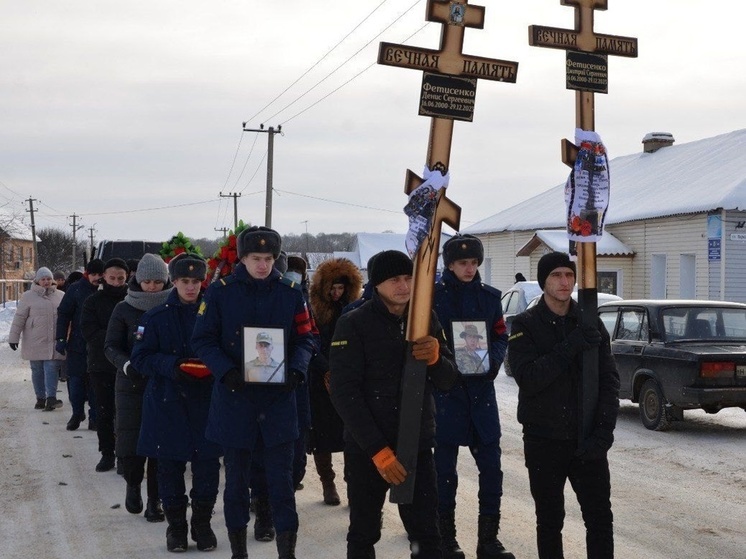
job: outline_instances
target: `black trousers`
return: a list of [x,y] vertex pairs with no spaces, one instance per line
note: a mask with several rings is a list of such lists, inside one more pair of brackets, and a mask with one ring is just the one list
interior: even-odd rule
[[147,468],[147,498],[153,500],[158,499],[157,463],[157,459],[134,455],[118,457],[123,466],[123,477],[128,485],[140,485],[145,478],[146,466]]
[[[381,514],[389,484],[381,477],[371,459],[362,452],[345,450],[345,469],[347,478],[350,513],[350,523],[347,539],[347,559],[375,559],[374,545],[381,539]],[[411,557],[419,559],[442,559],[441,540],[437,524],[438,520],[437,509],[438,502],[436,477],[432,450],[419,452],[416,474],[414,497],[412,504],[398,506],[400,516],[410,542]]]
[[529,474],[530,488],[535,504],[537,523],[537,542],[539,559],[563,559],[562,531],[565,514],[564,501],[564,486],[568,478],[578,500],[586,529],[587,559],[613,559],[614,554],[613,535],[613,518],[610,499],[610,477],[607,457],[593,460],[582,460],[574,456],[577,446],[576,440],[554,440],[524,435],[525,463]]
[[116,372],[96,372],[90,374],[90,381],[92,382],[95,395],[96,409],[96,423],[99,445],[99,450],[102,455],[115,456],[115,431],[114,427],[115,415],[115,384]]

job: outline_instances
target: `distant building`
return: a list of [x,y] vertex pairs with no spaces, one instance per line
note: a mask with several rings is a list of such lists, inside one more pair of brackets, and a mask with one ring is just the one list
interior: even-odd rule
[[[643,152],[610,159],[611,192],[603,239],[597,248],[598,290],[630,298],[692,298],[746,302],[746,129],[675,146],[671,134],[648,134],[643,140]],[[544,253],[551,250],[568,251],[565,222],[564,183],[545,192],[465,228],[462,232],[480,236],[486,249],[482,273],[483,280],[504,291],[513,284],[516,272],[521,272],[529,279],[535,279],[537,262]]]
[[9,213],[0,211],[0,281],[0,302],[18,298],[19,294],[23,292],[23,284],[21,280],[32,280],[35,274],[34,261],[34,244],[31,229],[22,220]]

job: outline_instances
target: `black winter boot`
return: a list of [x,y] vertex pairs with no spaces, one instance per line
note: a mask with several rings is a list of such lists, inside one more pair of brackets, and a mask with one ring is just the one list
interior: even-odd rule
[[161,522],[165,520],[165,517],[160,500],[156,498],[148,498],[146,506],[144,515],[145,519],[149,522]]
[[36,403],[34,407],[35,410],[44,410],[45,408],[46,403],[46,399],[44,398],[37,398]]
[[167,538],[167,550],[170,552],[185,552],[188,548],[188,527],[186,519],[186,504],[173,507],[164,508],[164,511],[168,524],[166,536]]
[[442,542],[441,547],[443,555],[443,559],[465,559],[465,554],[461,549],[456,539],[455,514],[454,510],[444,513],[440,513],[439,518],[439,528]]
[[255,499],[256,505],[256,510],[254,522],[254,536],[256,541],[269,542],[275,538],[275,530],[273,524],[273,520],[269,502],[267,497],[259,497]]
[[106,472],[111,470],[115,468],[116,461],[114,456],[107,454],[103,454],[95,469],[96,472]]
[[228,535],[231,548],[231,559],[248,559],[247,546],[247,528],[244,528],[239,531],[233,532],[229,531]]
[[500,519],[499,515],[479,515],[478,524],[478,532],[477,559],[515,559],[514,555],[506,550],[502,543],[497,538]]
[[324,504],[335,506],[340,504],[340,498],[335,485],[334,480],[336,476],[332,466],[332,458],[331,453],[313,453],[316,469],[322,483]]
[[43,411],[53,411],[63,406],[63,402],[55,397],[48,397],[45,402],[45,406]]
[[125,503],[125,507],[128,512],[134,514],[139,514],[143,509],[143,503],[141,493],[141,485],[133,485],[127,484]]
[[83,416],[73,413],[71,417],[66,426],[66,430],[70,431],[74,431],[79,428],[81,423],[85,418],[85,414],[81,415]]
[[282,532],[277,535],[277,539],[278,559],[296,559],[295,552],[297,537],[297,532]]
[[191,534],[192,540],[196,542],[198,550],[203,551],[209,551],[215,549],[217,542],[216,536],[211,527],[210,523],[215,502],[204,501],[200,502],[196,501],[192,501]]

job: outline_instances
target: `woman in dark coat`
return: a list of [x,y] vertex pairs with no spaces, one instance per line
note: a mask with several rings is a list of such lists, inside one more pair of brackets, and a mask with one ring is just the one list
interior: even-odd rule
[[[143,315],[130,362],[139,373],[148,378],[143,401],[142,422],[137,449],[139,455],[158,459],[158,490],[168,525],[166,536],[168,551],[177,552],[186,551],[188,544],[187,506],[191,496],[191,535],[199,550],[206,551],[216,548],[217,540],[210,523],[214,505],[218,494],[221,446],[206,439],[205,434],[214,378],[209,370],[197,359],[191,345],[192,333],[201,301],[201,284],[206,274],[206,262],[196,254],[181,253],[169,262],[169,272],[175,287],[164,304],[154,308]],[[191,463],[191,491],[187,497],[185,478],[187,461]]]
[[319,265],[314,275],[310,291],[310,301],[313,314],[320,334],[321,350],[312,360],[309,367],[309,378],[311,413],[312,419],[309,444],[323,488],[324,502],[329,505],[339,505],[340,500],[334,481],[336,476],[332,466],[332,453],[344,451],[343,430],[343,423],[331,402],[329,395],[329,367],[328,356],[335,327],[343,308],[360,297],[363,280],[359,270],[349,259],[339,258],[325,261]]
[[147,459],[147,504],[144,517],[150,522],[159,522],[165,519],[158,496],[157,473],[157,459],[137,455],[137,443],[141,426],[142,402],[147,380],[129,361],[136,338],[140,335],[138,328],[141,317],[144,313],[165,302],[173,288],[169,280],[167,265],[159,255],[145,254],[138,264],[134,277],[129,279],[127,296],[114,309],[108,325],[104,347],[106,356],[117,369],[115,385],[115,409],[116,455],[123,467],[123,476],[127,485],[125,504],[127,511],[138,515],[143,509],[141,485],[145,475],[145,467]]

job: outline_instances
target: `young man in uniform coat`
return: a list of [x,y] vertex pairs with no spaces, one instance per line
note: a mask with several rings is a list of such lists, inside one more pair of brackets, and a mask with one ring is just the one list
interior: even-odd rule
[[213,379],[208,368],[196,358],[191,337],[201,298],[201,285],[205,278],[207,268],[205,260],[198,255],[184,252],[170,260],[168,268],[174,287],[164,304],[155,307],[143,314],[131,357],[131,367],[148,379],[143,397],[142,420],[136,454],[157,459],[158,490],[168,525],[166,535],[167,551],[182,552],[188,549],[187,498],[185,479],[187,462],[191,463],[191,535],[199,550],[208,551],[217,547],[217,538],[210,525],[214,505],[218,494],[221,447],[204,437],[211,398]]
[[443,245],[443,259],[446,269],[435,288],[434,309],[450,340],[453,332],[452,322],[478,321],[486,323],[488,352],[483,360],[471,349],[482,337],[474,323],[467,323],[460,335],[467,344],[462,348],[456,349],[456,362],[459,368],[459,382],[449,391],[434,391],[437,412],[435,460],[438,479],[440,533],[443,540],[444,559],[464,559],[465,555],[456,540],[455,511],[458,482],[457,461],[460,446],[468,446],[479,472],[479,505],[477,559],[514,559],[514,554],[507,552],[497,537],[500,519],[503,476],[501,468],[500,425],[494,382],[504,358],[508,339],[501,303],[500,291],[482,283],[477,267],[482,264],[484,252],[481,240],[471,235],[455,235]]
[[[513,375],[519,387],[517,419],[523,426],[524,452],[537,519],[538,559],[557,559],[563,557],[562,532],[564,517],[564,487],[569,478],[580,506],[586,529],[587,557],[597,559],[613,559],[613,520],[610,499],[610,479],[607,452],[612,445],[619,404],[619,376],[611,353],[609,336],[600,319],[591,324],[580,324],[577,304],[571,297],[575,281],[575,265],[565,253],[553,252],[543,256],[538,263],[537,280],[544,293],[538,304],[515,317],[511,327],[508,357]],[[579,439],[580,395],[585,399],[590,395],[596,400],[594,427],[589,438]],[[583,351],[591,349],[598,351],[598,371],[583,371]],[[598,391],[595,395],[581,394],[585,374],[598,374]]]
[[[294,559],[298,527],[293,478],[294,445],[299,436],[295,387],[303,381],[315,345],[311,320],[301,291],[293,287],[273,266],[280,253],[281,241],[279,234],[270,228],[253,226],[241,232],[236,242],[240,261],[233,274],[213,284],[208,288],[193,335],[192,343],[199,356],[216,376],[206,436],[224,447],[225,476],[224,513],[234,559],[246,558],[246,528],[250,513],[249,485],[252,453],[261,452],[264,460],[269,499],[276,532],[277,548],[281,559]],[[282,385],[248,384],[243,380],[243,326],[282,328],[286,334],[286,383]]]
[[84,300],[97,291],[104,269],[104,262],[99,259],[92,259],[86,266],[86,271],[82,278],[74,283],[70,282],[57,311],[56,340],[56,352],[66,356],[68,381],[67,382],[68,395],[72,409],[72,415],[67,424],[67,430],[77,430],[85,417],[85,400],[89,401],[89,429],[95,430],[95,398],[88,374],[86,343],[81,333],[80,322]]
[[[413,264],[408,255],[398,251],[385,251],[376,256],[369,280],[375,287],[371,300],[339,318],[330,350],[331,381],[330,386],[331,400],[344,423],[345,457],[350,513],[350,523],[347,538],[347,559],[365,559],[375,556],[374,546],[381,536],[381,511],[390,484],[400,485],[408,474],[394,453],[397,443],[401,402],[401,383],[409,344],[405,338],[408,304],[411,296]],[[432,312],[430,334],[414,341],[412,352],[415,359],[427,362],[427,380],[424,393],[413,503],[399,505],[399,512],[410,541],[412,557],[430,559],[442,557],[437,521],[437,489],[432,452],[435,430],[432,385],[446,391],[456,381],[457,371],[437,317]]]

